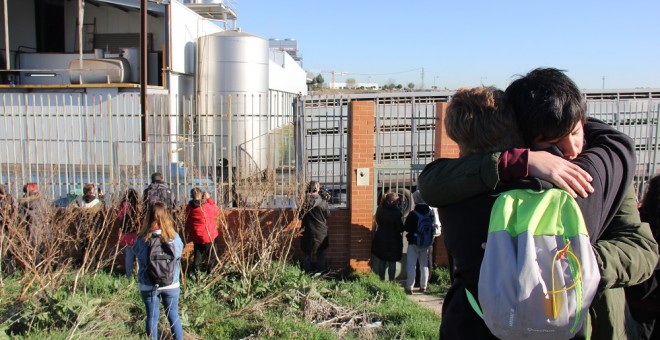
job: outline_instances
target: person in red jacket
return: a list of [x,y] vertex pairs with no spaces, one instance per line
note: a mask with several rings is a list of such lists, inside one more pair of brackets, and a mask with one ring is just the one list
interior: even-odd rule
[[209,273],[215,265],[217,260],[217,249],[214,242],[219,234],[217,223],[217,219],[219,208],[207,192],[202,192],[201,188],[193,188],[191,191],[191,199],[186,207],[186,229],[188,236],[188,240],[193,242],[194,246],[194,258],[191,272],[195,273],[199,268],[201,261],[204,256],[208,257],[208,262],[207,273]]

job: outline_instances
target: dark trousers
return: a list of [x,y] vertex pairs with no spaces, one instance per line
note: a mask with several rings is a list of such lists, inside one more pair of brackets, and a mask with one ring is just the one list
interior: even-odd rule
[[206,272],[210,273],[215,266],[217,262],[216,258],[217,256],[217,248],[215,245],[215,241],[211,241],[213,242],[202,244],[194,243],[194,256],[193,265],[191,270],[194,274],[199,269],[201,262],[203,258],[208,258],[208,264]]
[[[326,248],[319,249],[319,247],[313,247],[312,252],[304,254],[303,263],[303,270],[307,273],[312,273],[315,269],[319,272],[323,272],[327,270],[326,252]],[[314,268],[312,263],[313,255],[316,255],[317,264],[316,262],[316,268]]]

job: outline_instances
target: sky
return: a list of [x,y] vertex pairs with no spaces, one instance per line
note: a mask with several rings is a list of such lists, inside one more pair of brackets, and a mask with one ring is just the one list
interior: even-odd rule
[[313,0],[230,0],[238,16],[237,26],[244,32],[265,38],[296,39],[305,70],[316,74],[321,73],[326,82],[330,82],[334,70],[336,83],[352,78],[358,82],[370,82],[403,84],[414,83],[417,88],[435,86],[450,89],[488,85],[504,88],[517,77],[537,67],[555,67],[566,71],[581,89],[603,89],[660,88],[660,0],[557,0],[553,1],[537,0],[482,0],[418,0],[400,1],[348,0],[323,1]]

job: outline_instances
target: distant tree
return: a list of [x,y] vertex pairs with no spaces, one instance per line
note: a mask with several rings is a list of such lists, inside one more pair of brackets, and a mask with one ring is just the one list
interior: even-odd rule
[[396,88],[400,90],[404,87],[403,86],[402,84],[398,84],[397,86],[396,84]]
[[322,85],[324,82],[324,80],[323,76],[319,73],[316,77],[316,83],[320,84],[322,87]]
[[346,87],[350,89],[352,89],[356,87],[356,79],[354,78],[347,78],[346,81]]
[[415,84],[413,82],[410,82],[410,84],[409,82],[407,86],[409,90],[410,88],[411,90],[415,88]]

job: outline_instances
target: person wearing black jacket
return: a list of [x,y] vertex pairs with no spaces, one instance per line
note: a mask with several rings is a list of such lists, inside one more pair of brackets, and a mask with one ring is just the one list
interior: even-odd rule
[[402,213],[398,206],[399,200],[398,194],[393,192],[388,192],[383,197],[381,203],[377,209],[376,216],[377,229],[374,235],[371,248],[372,254],[376,256],[379,260],[376,270],[381,280],[385,280],[385,272],[388,271],[388,276],[390,281],[394,281],[396,272],[396,262],[400,261],[402,257],[403,241],[402,235],[404,228],[402,218]]
[[321,272],[327,269],[326,257],[325,253],[329,245],[327,220],[330,216],[330,212],[328,202],[319,195],[320,185],[318,181],[311,181],[308,186],[304,203],[299,212],[298,218],[302,220],[302,229],[301,248],[304,254],[303,263],[303,270],[308,273],[311,273],[313,268],[312,263],[314,255],[317,260],[316,270]]

